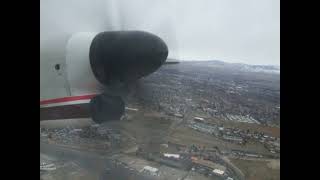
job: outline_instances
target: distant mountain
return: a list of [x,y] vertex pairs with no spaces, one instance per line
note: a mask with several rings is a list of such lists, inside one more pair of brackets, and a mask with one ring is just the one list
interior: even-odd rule
[[207,61],[181,61],[179,62],[184,62],[196,64],[201,64],[205,63],[212,67],[212,66],[217,67],[221,67],[228,68],[240,71],[247,72],[260,72],[265,73],[280,74],[280,66],[272,65],[252,65],[241,63],[230,63],[218,60],[209,60],[211,61],[205,60]]
[[242,71],[253,72],[260,72],[269,73],[280,74],[280,66],[268,65],[255,65],[241,64],[239,68],[241,69],[238,69]]
[[167,58],[166,63],[179,63],[180,61],[181,60],[171,58]]

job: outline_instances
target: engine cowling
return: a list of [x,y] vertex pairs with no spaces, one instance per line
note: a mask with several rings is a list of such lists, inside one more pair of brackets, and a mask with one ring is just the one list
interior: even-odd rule
[[72,36],[68,43],[67,50],[67,75],[71,91],[74,92],[85,91],[80,93],[92,92],[92,88],[97,85],[97,82],[106,86],[111,85],[114,83],[125,83],[136,80],[142,77],[150,74],[155,71],[166,61],[168,54],[168,50],[167,46],[163,40],[157,36],[147,32],[139,31],[109,31],[111,32],[91,33],[78,33]]
[[112,32],[103,32],[96,35],[91,44],[89,57],[92,70],[95,76],[100,83],[107,85],[119,82],[125,83],[129,81],[133,81],[149,74],[157,70],[165,61],[168,55],[168,48],[162,39],[150,33],[139,31],[114,31]]

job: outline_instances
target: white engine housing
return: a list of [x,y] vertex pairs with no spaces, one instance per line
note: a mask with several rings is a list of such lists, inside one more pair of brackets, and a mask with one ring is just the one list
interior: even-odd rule
[[67,44],[66,51],[66,74],[71,96],[74,96],[87,94],[100,93],[103,87],[96,79],[91,69],[89,58],[90,45],[93,39],[98,33],[92,32],[81,32],[73,35],[69,40]]

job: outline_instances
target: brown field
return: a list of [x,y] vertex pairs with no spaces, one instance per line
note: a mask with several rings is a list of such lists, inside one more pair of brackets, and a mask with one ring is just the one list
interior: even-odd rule
[[215,119],[211,119],[207,122],[222,124],[226,127],[235,128],[237,128],[245,130],[249,129],[251,131],[257,131],[265,133],[275,137],[280,137],[280,128],[276,127],[272,127],[258,124],[253,124],[240,122],[236,122],[221,120]]
[[[280,166],[279,168],[280,163],[279,160],[271,161],[258,161],[246,160],[234,159],[230,159],[232,163],[238,167],[244,174],[246,179],[249,180],[280,180]],[[277,161],[279,162],[274,162]]]
[[235,149],[247,151],[254,151],[260,153],[269,153],[268,150],[263,147],[263,145],[255,143],[254,144],[250,143],[246,144],[245,146],[239,145],[232,143],[226,142],[222,140],[212,136],[199,132],[187,127],[178,127],[168,138],[168,140],[178,144],[182,144],[187,145],[195,144],[195,145],[211,147],[217,146],[222,150],[226,149],[230,150],[231,149]]

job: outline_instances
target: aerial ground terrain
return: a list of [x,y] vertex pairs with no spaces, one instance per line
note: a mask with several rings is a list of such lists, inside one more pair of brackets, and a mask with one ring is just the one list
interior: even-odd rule
[[280,71],[278,66],[258,66],[226,63],[221,61],[190,61],[164,65],[156,72],[129,86],[128,91],[124,96],[126,104],[126,112],[120,121],[107,122],[103,124],[96,124],[89,119],[74,119],[66,121],[49,122],[44,121],[40,122],[40,179],[47,179],[182,179],[186,180],[197,179],[236,179],[261,180],[280,179]]

